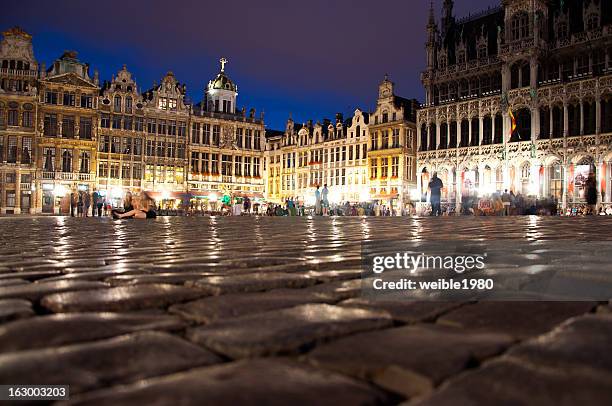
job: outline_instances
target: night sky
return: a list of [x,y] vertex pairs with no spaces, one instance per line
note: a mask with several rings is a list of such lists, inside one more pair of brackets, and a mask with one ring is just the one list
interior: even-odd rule
[[[294,1],[282,0],[180,1],[42,1],[4,0],[0,20],[1,31],[18,24],[33,36],[35,54],[39,63],[46,62],[48,66],[67,49],[78,51],[80,60],[99,70],[101,81],[108,79],[126,63],[142,91],[148,89],[170,69],[181,83],[186,83],[189,97],[196,102],[201,101],[206,83],[219,71],[219,59],[222,55],[229,60],[226,71],[239,88],[238,105],[264,112],[268,129],[283,129],[290,111],[297,122],[333,118],[336,112],[350,114],[357,107],[371,111],[375,103],[378,84],[387,72],[395,83],[397,95],[423,100],[423,90],[418,77],[425,64],[425,30],[430,2],[426,0],[320,0]],[[459,17],[499,4],[499,0],[455,0],[455,16]],[[434,2],[436,19],[440,16],[441,0]]]

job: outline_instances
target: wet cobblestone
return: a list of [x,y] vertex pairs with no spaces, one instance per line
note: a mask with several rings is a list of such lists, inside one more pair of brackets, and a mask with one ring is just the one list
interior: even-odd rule
[[[429,405],[479,404],[608,405],[612,396],[612,364],[608,348],[612,338],[611,298],[598,302],[394,301],[360,297],[361,242],[405,240],[430,242],[454,240],[507,241],[508,261],[499,272],[554,272],[556,263],[529,268],[529,261],[545,252],[567,254],[567,249],[555,248],[555,241],[612,241],[611,218],[546,218],[524,217],[498,218],[207,218],[164,217],[148,221],[115,221],[105,218],[24,217],[0,219],[0,384],[71,384],[72,404],[380,404],[406,403]],[[606,256],[581,256],[578,249],[568,263],[577,266],[572,280],[608,283],[612,278]],[[551,243],[544,250],[541,240]],[[585,264],[594,266],[583,273]]]

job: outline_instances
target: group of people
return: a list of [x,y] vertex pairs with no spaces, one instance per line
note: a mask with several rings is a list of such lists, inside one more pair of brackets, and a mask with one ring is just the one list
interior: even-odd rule
[[87,191],[75,191],[70,194],[70,215],[73,217],[88,217],[91,209],[91,216],[102,216],[103,210],[106,216],[108,208],[108,202],[106,202],[105,197],[95,190],[92,194]]
[[[538,198],[531,196],[524,196],[519,192],[515,193],[506,189],[503,193],[494,193],[487,197],[463,196],[461,203],[461,214],[470,215],[495,215],[499,216],[518,215],[559,215],[559,200],[553,196],[546,198]],[[595,176],[591,171],[585,182],[585,196],[586,204],[579,207],[568,208],[565,215],[603,215],[612,214],[612,208],[597,208],[597,184]],[[431,206],[429,212],[430,216],[455,215],[455,205],[451,204],[443,210],[441,206],[441,190],[445,187],[435,171],[428,185]]]

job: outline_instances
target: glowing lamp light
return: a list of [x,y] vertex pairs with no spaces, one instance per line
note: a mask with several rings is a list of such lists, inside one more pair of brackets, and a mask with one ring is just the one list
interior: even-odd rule
[[340,193],[335,189],[329,192],[329,197],[328,199],[330,203],[332,203],[336,204],[340,202],[340,197],[341,199]]
[[306,206],[314,206],[316,202],[316,197],[315,199],[314,193],[310,193],[308,194],[307,194],[304,200]]
[[122,189],[120,188],[114,187],[116,188],[112,188],[110,193],[113,198],[121,198],[123,194]]
[[167,190],[163,190],[161,193],[161,199],[164,200],[168,200],[170,196],[170,194]]
[[370,194],[368,190],[366,190],[362,189],[359,194],[359,198],[360,202],[365,202],[370,200]]
[[66,196],[67,190],[65,186],[60,184],[55,186],[54,191],[55,196],[60,197]]
[[420,194],[418,190],[418,189],[415,188],[410,190],[410,199],[414,201],[419,200],[420,198]]
[[208,196],[209,201],[212,202],[216,202],[218,201],[218,197],[216,193],[210,193]]

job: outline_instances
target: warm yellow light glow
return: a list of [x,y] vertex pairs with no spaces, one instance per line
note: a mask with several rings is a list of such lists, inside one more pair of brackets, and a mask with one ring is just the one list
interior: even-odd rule
[[55,186],[54,191],[55,196],[60,197],[62,197],[66,195],[67,191],[66,187],[63,185],[60,184]]

